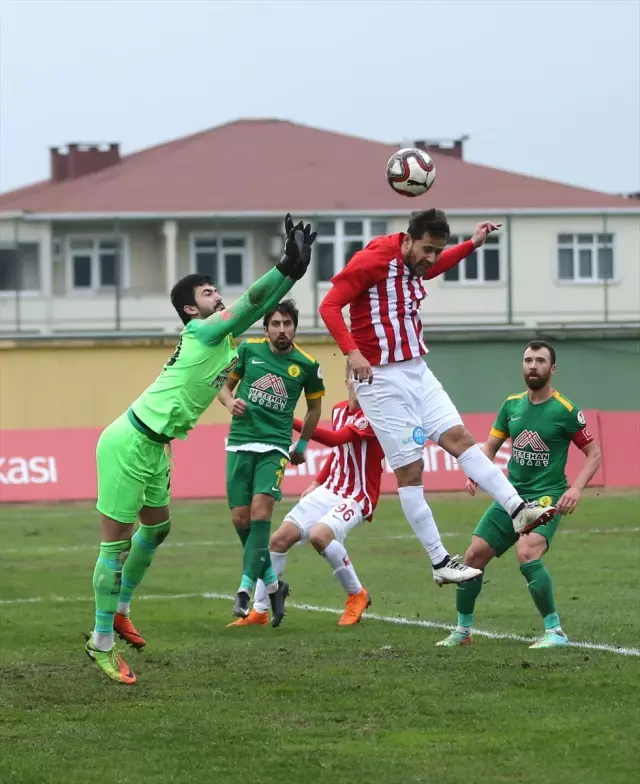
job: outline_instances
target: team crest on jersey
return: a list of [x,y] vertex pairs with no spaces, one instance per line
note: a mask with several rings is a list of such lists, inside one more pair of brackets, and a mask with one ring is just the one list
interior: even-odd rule
[[355,426],[360,430],[363,431],[367,429],[368,425],[368,420],[364,417],[358,417],[354,422]]
[[512,459],[523,466],[536,467],[545,467],[549,465],[550,452],[549,448],[536,431],[523,430],[513,441]]
[[248,392],[249,401],[269,409],[277,411],[283,411],[288,401],[288,394],[283,380],[278,376],[268,372],[252,384]]
[[542,497],[538,499],[538,505],[544,508],[548,507],[552,505],[552,499],[551,497],[547,495]]
[[293,364],[288,367],[288,373],[292,378],[296,378],[300,376],[301,372],[300,367],[297,365]]

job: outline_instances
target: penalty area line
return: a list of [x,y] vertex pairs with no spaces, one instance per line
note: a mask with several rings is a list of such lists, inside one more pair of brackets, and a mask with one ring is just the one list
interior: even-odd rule
[[[455,625],[425,620],[365,612],[363,618],[389,624],[449,631],[456,629]],[[160,594],[151,594],[136,596],[134,601],[170,601],[190,599],[197,599],[233,601],[236,596],[214,592],[202,592],[204,593]],[[631,647],[585,641],[570,641],[568,647],[580,649],[606,652],[626,656],[640,657],[640,649]],[[49,602],[54,603],[93,602],[93,596],[75,597],[40,597],[0,599],[0,606],[36,604]],[[496,632],[474,628],[473,635],[495,640],[504,640],[525,643],[532,643],[540,638],[522,636],[514,633]],[[335,608],[292,602],[288,602],[286,607],[306,612],[340,615],[344,610]]]

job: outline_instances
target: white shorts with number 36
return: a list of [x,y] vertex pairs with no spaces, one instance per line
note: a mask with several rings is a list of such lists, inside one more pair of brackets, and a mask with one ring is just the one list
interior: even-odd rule
[[358,503],[351,499],[344,498],[333,493],[324,486],[320,486],[302,498],[291,511],[286,514],[285,521],[291,522],[297,526],[301,533],[301,543],[309,542],[309,534],[314,525],[321,523],[327,525],[334,533],[336,539],[342,544],[351,530],[359,525],[364,521],[362,511]]

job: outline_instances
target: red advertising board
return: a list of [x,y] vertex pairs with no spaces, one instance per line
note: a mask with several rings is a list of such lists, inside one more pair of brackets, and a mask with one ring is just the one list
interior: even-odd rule
[[[100,429],[47,429],[43,430],[0,430],[0,502],[19,502],[93,500],[96,493],[95,448]],[[173,498],[223,498],[225,494],[225,439],[228,427],[224,425],[200,425],[193,431],[186,442],[173,442],[174,468],[172,479]],[[591,431],[602,445],[603,463],[591,485],[611,487],[640,487],[640,412],[608,412],[586,411],[585,415]],[[463,490],[466,478],[454,459],[436,445],[428,443],[425,448],[424,486],[429,491]],[[285,494],[295,496],[305,488],[317,471],[329,450],[312,442],[309,446],[306,465],[287,468],[283,488]],[[479,443],[483,441],[492,424],[494,414],[469,414],[463,418]],[[583,457],[577,448],[571,447],[567,471],[570,480],[578,473]],[[508,441],[496,456],[496,463],[505,470],[511,450]],[[393,473],[386,467],[382,492],[393,493],[396,487]]]

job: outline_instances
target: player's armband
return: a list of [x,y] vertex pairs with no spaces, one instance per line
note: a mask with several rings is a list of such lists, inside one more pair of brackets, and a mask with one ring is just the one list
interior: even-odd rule
[[582,428],[577,431],[573,436],[571,440],[578,448],[582,449],[590,443],[594,441],[594,437],[593,436],[585,424]]

